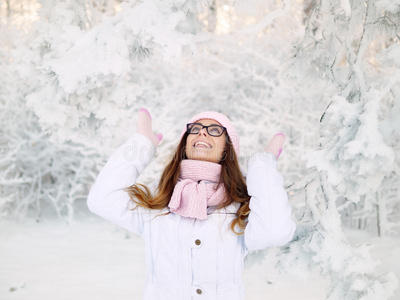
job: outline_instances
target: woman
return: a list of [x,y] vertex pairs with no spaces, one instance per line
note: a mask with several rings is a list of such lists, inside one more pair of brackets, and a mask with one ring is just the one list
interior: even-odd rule
[[282,246],[292,240],[296,227],[291,217],[291,209],[283,183],[283,177],[275,168],[284,140],[284,134],[276,134],[264,150],[252,154],[248,161],[247,178],[242,175],[238,164],[239,140],[236,130],[227,117],[219,112],[206,111],[193,116],[182,130],[181,138],[173,157],[160,176],[148,186],[136,183],[137,178],[153,158],[157,146],[162,139],[162,134],[153,134],[150,113],[142,107],[139,112],[137,132],[116,150],[102,169],[90,191],[87,202],[90,211],[144,238],[146,250],[147,278],[144,293],[144,300],[187,300],[196,299],[219,300],[244,300],[245,291],[242,281],[243,262],[248,252],[274,246]]

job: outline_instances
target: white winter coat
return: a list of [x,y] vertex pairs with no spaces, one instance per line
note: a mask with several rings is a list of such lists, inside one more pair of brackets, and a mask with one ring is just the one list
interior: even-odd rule
[[[208,218],[204,220],[182,217],[172,212],[168,215],[154,218],[157,214],[168,212],[168,208],[161,210],[150,210],[140,207],[132,211],[128,209],[136,206],[122,189],[135,183],[140,174],[152,160],[156,149],[150,140],[142,134],[135,133],[114,152],[100,172],[88,195],[87,204],[90,211],[142,237],[145,241],[147,274],[144,296],[144,300],[191,300],[195,299],[212,300],[244,300],[245,292],[242,280],[242,270],[245,256],[251,251],[274,246],[282,246],[292,240],[296,227],[295,223],[291,217],[291,209],[286,191],[283,186],[283,177],[276,169],[276,162],[262,152],[255,153],[249,158],[246,181],[249,195],[251,196],[248,223],[243,235],[237,236],[229,229],[229,224],[234,218],[239,205],[235,203],[216,211],[214,207],[208,207]],[[149,187],[154,192],[158,182],[154,181]],[[235,231],[241,231],[236,226]]]

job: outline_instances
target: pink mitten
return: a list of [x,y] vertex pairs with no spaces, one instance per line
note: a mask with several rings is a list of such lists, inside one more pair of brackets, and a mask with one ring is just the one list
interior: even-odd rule
[[274,154],[277,159],[278,159],[282,151],[282,146],[285,140],[285,135],[282,133],[278,133],[274,135],[265,148],[264,151],[269,152]]
[[152,125],[151,120],[152,122],[152,118],[148,110],[142,107],[139,110],[137,128],[137,132],[146,136],[150,139],[156,148],[163,138],[163,135],[160,133],[154,134],[153,132]]

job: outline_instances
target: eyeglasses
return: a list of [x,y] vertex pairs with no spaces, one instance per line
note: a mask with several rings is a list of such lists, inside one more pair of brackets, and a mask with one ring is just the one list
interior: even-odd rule
[[226,129],[227,128],[222,126],[216,125],[210,125],[206,126],[200,123],[188,123],[187,126],[187,132],[190,134],[197,134],[199,133],[201,129],[206,128],[208,134],[211,136],[217,137],[222,135]]

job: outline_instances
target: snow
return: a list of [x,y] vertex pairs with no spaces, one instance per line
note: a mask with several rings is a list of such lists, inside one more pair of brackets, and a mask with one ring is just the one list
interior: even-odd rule
[[394,14],[400,11],[400,0],[379,0],[381,1],[377,1],[375,4],[377,7],[378,8]]
[[[104,22],[80,37],[69,50],[60,57],[49,62],[50,69],[57,74],[60,85],[66,92],[72,93],[86,85],[101,87],[105,84],[104,80],[109,80],[114,74],[118,81],[131,70],[130,52],[137,46],[146,48],[152,45],[163,48],[162,55],[167,59],[181,54],[181,48],[185,46],[192,46],[194,35],[176,31],[175,27],[186,18],[182,11],[174,12],[163,9],[152,1],[147,1],[131,8],[125,3],[122,11],[114,17],[105,18]],[[136,39],[140,40],[139,46]]]
[[[141,238],[115,226],[88,212],[82,210],[73,223],[69,225],[58,220],[50,220],[37,223],[29,219],[19,223],[4,220],[0,221],[0,270],[0,299],[5,300],[52,299],[56,300],[85,299],[107,300],[112,299],[141,299],[145,281],[144,243]],[[268,248],[265,261],[245,269],[243,275],[246,292],[246,300],[284,300],[300,299],[317,300],[324,299],[329,282],[315,271],[308,274],[279,274],[274,265],[276,261],[275,256],[279,248]],[[377,274],[393,271],[400,277],[400,239],[385,237],[378,238],[369,233],[346,229],[346,235],[354,246],[363,243],[370,244],[372,257],[382,262],[377,268]],[[400,299],[400,289],[398,289],[391,300]],[[356,280],[353,284],[355,289],[364,283]]]
[[351,6],[349,0],[341,0],[340,3],[341,8],[342,8],[345,13],[346,17],[350,16],[351,14]]
[[400,67],[400,45],[398,44],[394,44],[392,45],[386,49],[382,50],[378,57],[382,62],[386,62],[388,65],[392,64],[396,66],[396,67]]

